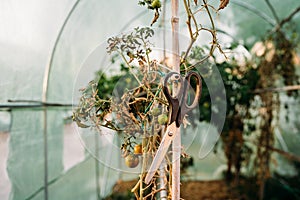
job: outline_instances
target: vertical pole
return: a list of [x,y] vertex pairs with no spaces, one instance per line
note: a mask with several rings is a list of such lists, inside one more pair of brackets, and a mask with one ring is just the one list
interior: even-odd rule
[[96,192],[97,200],[100,200],[100,185],[99,181],[100,177],[99,170],[99,163],[98,159],[99,155],[99,136],[97,132],[94,137],[95,141],[95,154],[96,158],[94,159],[95,161],[95,176]]
[[162,19],[163,35],[163,65],[166,65],[166,22],[165,24],[166,20],[166,0],[163,0],[162,13]]
[[[167,200],[168,196],[167,189],[167,185],[165,182],[165,171],[164,167],[166,164],[165,158],[160,165],[159,172],[160,176],[158,182],[159,180],[159,189],[161,189],[161,191],[159,193],[159,199],[163,200]],[[162,18],[163,36],[163,65],[166,65],[166,23],[165,25],[166,19],[166,0],[163,0],[162,13]],[[165,134],[163,130],[161,136],[162,138],[163,134]],[[165,130],[165,128],[162,129]]]
[[[42,100],[45,104],[47,102],[48,88],[49,84],[49,80],[51,69],[53,63],[54,57],[58,43],[59,42],[64,29],[73,12],[78,4],[80,0],[77,0],[73,5],[71,9],[67,15],[64,21],[62,26],[59,31],[54,44],[53,48],[52,48],[49,60],[45,68],[43,81],[42,92]],[[45,106],[43,109],[43,115],[44,119],[43,126],[43,131],[44,159],[44,200],[48,200],[48,138],[47,113],[47,109]]]
[[[172,199],[175,200],[179,200],[180,198],[180,166],[181,144],[181,139],[180,130],[178,130],[172,144],[172,195]],[[173,0],[171,1],[172,11],[172,17],[171,21],[172,25],[172,66],[174,71],[179,72],[180,72],[180,67],[179,46],[179,27],[178,6],[178,0]]]
[[160,168],[159,169],[159,189],[161,189],[161,191],[159,193],[159,199],[163,200],[167,200],[167,196],[168,197],[166,185],[164,177],[165,177],[165,168],[164,170],[165,164],[166,164],[165,159],[164,159],[161,164]]
[[43,120],[43,143],[44,149],[43,147],[44,155],[44,199],[47,200],[48,200],[48,148],[47,125],[47,109],[45,106],[43,109],[44,122]]

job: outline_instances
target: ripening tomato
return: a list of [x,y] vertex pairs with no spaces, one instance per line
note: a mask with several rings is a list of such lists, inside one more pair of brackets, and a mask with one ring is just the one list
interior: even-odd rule
[[142,145],[140,144],[136,145],[134,147],[134,154],[139,155],[143,154],[142,153]]
[[134,168],[139,164],[139,160],[138,156],[131,153],[130,155],[129,153],[129,155],[125,157],[125,162],[126,166],[131,167],[129,168]]

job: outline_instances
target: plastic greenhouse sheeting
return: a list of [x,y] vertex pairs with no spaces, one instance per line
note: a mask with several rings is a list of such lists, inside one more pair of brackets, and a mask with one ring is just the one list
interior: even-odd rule
[[[43,112],[39,111],[17,110],[12,113],[14,122],[10,134],[10,144],[7,168],[12,185],[12,199],[21,199],[25,197],[30,197],[39,188],[44,185],[44,162],[43,133]],[[53,111],[48,111],[48,120],[47,122],[49,126],[48,133],[48,160],[49,158],[48,172],[49,180],[56,178],[63,170],[62,159],[62,154],[63,148],[62,141],[63,120],[57,120],[62,118],[61,112]]]
[[[6,27],[0,31],[0,51],[2,55],[0,59],[1,67],[0,79],[1,105],[11,105],[16,106],[36,103],[27,101],[41,101],[45,68],[49,61],[49,57],[58,34],[67,16],[75,1],[41,1],[34,0],[25,2],[15,1],[1,1],[0,23]],[[82,81],[82,86],[86,84],[85,80],[76,80],[77,73],[89,53],[106,40],[108,36],[118,34],[125,23],[129,21],[141,11],[136,2],[115,1],[108,2],[101,1],[80,1],[67,22],[58,43],[49,75],[47,102],[56,103],[72,104],[73,99],[77,100],[73,93],[80,88],[73,88],[76,81]],[[11,185],[10,199],[44,199],[45,172],[44,167],[44,112],[41,108],[29,109],[25,108],[11,111],[11,118],[7,123],[7,114],[0,114],[5,117],[1,122],[1,132],[11,124],[9,132],[9,152],[7,162],[7,170]],[[86,152],[86,159],[66,172],[63,166],[63,133],[64,119],[71,114],[71,109],[48,108],[47,113],[47,136],[48,170],[47,177],[48,183],[48,199],[96,199],[95,160]],[[107,195],[112,185],[118,178],[102,165],[99,169],[99,177],[104,172],[110,176],[108,181],[99,180],[105,188],[100,190],[102,195]],[[90,71],[87,77],[94,77],[95,71]],[[15,103],[8,102],[8,100],[22,100],[21,102]],[[144,19],[140,18],[134,23],[139,24]],[[117,17],[122,20],[111,20]],[[0,198],[7,197],[7,193]]]
[[[64,129],[66,118],[71,116],[72,107],[58,107],[45,109],[39,104],[42,100],[44,75],[56,40],[62,25],[66,22],[60,38],[57,44],[49,76],[47,103],[76,104],[78,100],[79,89],[87,84],[95,75],[95,69],[107,66],[101,66],[101,61],[106,60],[102,57],[94,57],[91,65],[86,60],[98,48],[105,48],[105,42],[108,37],[130,30],[134,27],[148,25],[154,14],[137,5],[137,0],[130,1],[114,0],[107,1],[101,0],[78,1],[70,0],[30,0],[26,1],[8,0],[1,0],[0,5],[0,23],[2,27],[0,33],[0,105],[4,107],[0,109],[0,134],[7,131],[9,136],[6,168],[10,186],[10,191],[2,192],[2,183],[0,183],[0,199],[46,199],[46,194],[48,199],[96,199],[98,194],[103,197],[109,194],[113,185],[119,178],[128,179],[136,176],[136,171],[130,171],[117,159],[119,152],[113,146],[118,145],[117,135],[111,134],[104,140],[89,130],[73,129],[75,135],[86,148],[84,154],[84,159],[67,170],[64,166]],[[232,0],[232,6],[218,23],[222,24],[225,31],[238,40],[246,36],[251,43],[254,30],[256,38],[261,36],[255,33],[265,31],[267,23],[256,17],[249,19],[249,13],[244,14],[244,10],[235,3],[244,1]],[[300,139],[296,133],[300,127],[297,121],[298,105],[290,122],[283,125],[277,136],[279,145],[286,145],[286,150],[299,155],[300,151],[298,146]],[[206,160],[196,159],[194,168],[195,174],[194,179],[205,179],[218,178],[218,166],[225,166],[223,155],[219,158],[211,154]],[[189,149],[189,153],[195,157],[199,158],[199,146],[205,139],[203,135],[197,133]],[[292,6],[294,1],[290,0],[284,2],[276,0],[278,7],[284,8],[278,12],[282,15]],[[277,169],[283,173],[294,171],[290,166],[281,164]],[[252,7],[263,9],[269,16],[270,12],[261,2],[256,2]],[[34,108],[17,108],[7,109],[8,106],[34,105]],[[220,33],[221,39],[227,42],[234,40]],[[65,21],[74,4],[78,3],[70,16],[69,20]],[[45,144],[47,148],[47,170],[45,170]],[[184,135],[183,142],[189,142],[189,135]],[[215,129],[210,129],[209,135],[217,134]],[[201,123],[199,127],[205,127],[208,131],[208,124]],[[100,162],[92,156],[100,154]],[[45,123],[47,128],[47,137],[45,142]],[[253,29],[253,24],[258,26],[261,30]],[[124,170],[121,174],[113,168]],[[8,102],[8,100],[22,100],[17,102]],[[45,185],[49,193],[45,194]],[[296,106],[299,102],[292,101]],[[249,5],[255,3],[247,1]],[[185,19],[180,22],[185,24]],[[171,27],[169,22],[166,27]],[[237,20],[236,15],[240,16]]]

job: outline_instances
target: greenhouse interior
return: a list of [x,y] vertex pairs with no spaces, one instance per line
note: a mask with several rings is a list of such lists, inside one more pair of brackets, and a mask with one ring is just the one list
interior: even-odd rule
[[134,0],[130,1],[78,0],[26,1],[2,0],[0,4],[0,19],[2,27],[0,33],[1,68],[0,79],[0,200],[72,199],[109,200],[117,199],[228,200],[250,200],[254,199],[271,200],[300,199],[300,63],[300,2],[295,0],[262,0],[258,1],[242,0]]

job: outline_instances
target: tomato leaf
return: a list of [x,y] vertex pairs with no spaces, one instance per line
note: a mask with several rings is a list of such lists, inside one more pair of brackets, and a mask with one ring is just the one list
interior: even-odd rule
[[220,4],[218,10],[224,9],[229,3],[229,0],[220,0]]

